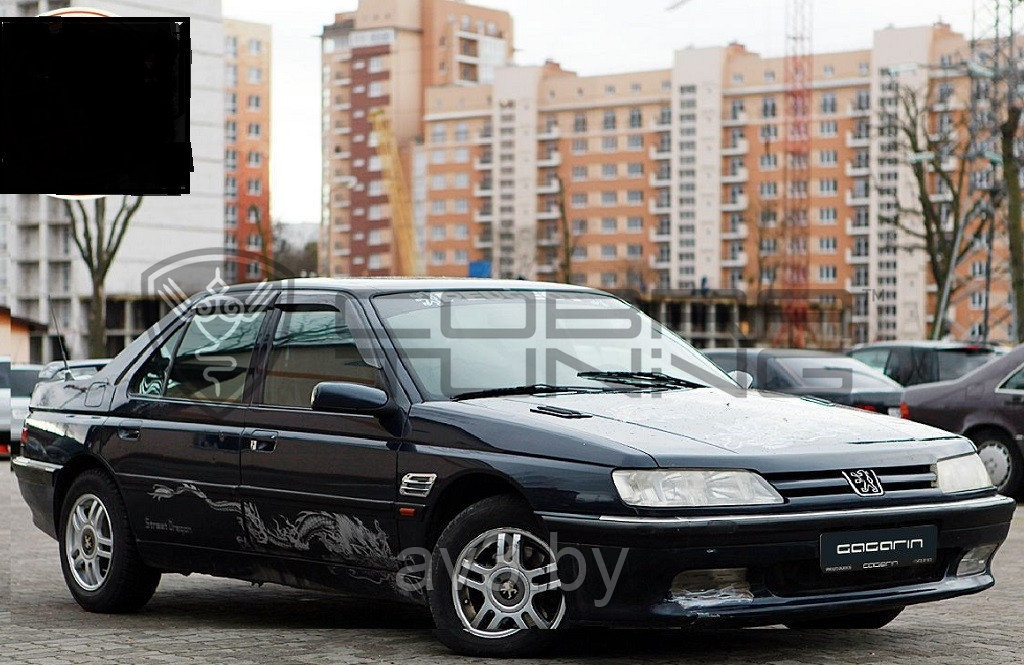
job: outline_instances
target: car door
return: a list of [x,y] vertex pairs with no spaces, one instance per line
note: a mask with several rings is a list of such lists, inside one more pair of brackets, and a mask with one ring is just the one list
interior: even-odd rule
[[103,446],[103,456],[110,462],[124,490],[132,524],[139,541],[230,551],[240,550],[246,542],[237,490],[240,481],[239,451],[250,384],[253,354],[267,311],[242,311],[206,301],[200,310],[194,310],[174,330],[166,333],[128,381],[124,402],[115,409],[105,425],[110,434]]
[[310,409],[311,393],[318,382],[347,381],[389,389],[378,359],[367,344],[365,320],[355,301],[337,293],[300,293],[278,302],[267,336],[261,383],[254,397],[241,454],[241,485],[248,532],[256,550],[274,555],[378,570],[391,567],[398,552],[396,502],[397,441],[373,415],[319,412]]

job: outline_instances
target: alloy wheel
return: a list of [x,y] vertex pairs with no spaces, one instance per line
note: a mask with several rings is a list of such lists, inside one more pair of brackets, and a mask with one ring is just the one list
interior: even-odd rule
[[1012,454],[1003,442],[997,441],[987,441],[978,446],[978,454],[990,476],[992,483],[998,489],[1003,489],[1010,477],[1013,463]]
[[93,494],[84,494],[77,499],[69,513],[65,530],[64,547],[70,571],[75,581],[84,591],[95,591],[102,586],[110,570],[112,560],[114,541],[108,512],[102,501]]
[[549,546],[528,532],[512,528],[500,528],[485,532],[467,544],[458,557],[452,579],[452,595],[458,617],[467,631],[476,636],[486,638],[503,638],[525,629],[553,629],[558,627],[565,613],[565,599],[557,573],[556,558]]

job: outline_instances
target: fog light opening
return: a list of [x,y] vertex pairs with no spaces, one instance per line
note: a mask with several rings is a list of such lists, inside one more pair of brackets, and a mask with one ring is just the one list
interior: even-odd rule
[[673,578],[671,586],[671,600],[685,604],[700,604],[746,602],[753,600],[754,596],[747,578],[747,568],[723,568],[682,571]]
[[988,544],[973,548],[966,553],[961,559],[956,571],[956,576],[966,576],[980,574],[986,571],[989,563],[991,559],[998,547],[998,544]]

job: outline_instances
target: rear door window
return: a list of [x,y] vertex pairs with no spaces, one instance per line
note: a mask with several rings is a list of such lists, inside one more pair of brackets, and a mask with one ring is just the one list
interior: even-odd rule
[[171,362],[164,390],[165,397],[193,400],[235,403],[242,401],[247,376],[252,363],[253,352],[267,311],[247,312],[216,312],[196,314],[188,324]]
[[1024,367],[1020,367],[998,388],[1005,390],[1024,391]]

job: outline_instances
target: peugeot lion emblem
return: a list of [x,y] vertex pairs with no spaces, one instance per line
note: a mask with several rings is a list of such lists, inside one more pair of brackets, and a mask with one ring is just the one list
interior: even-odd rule
[[875,471],[868,469],[858,469],[850,471],[842,471],[843,475],[855,493],[860,496],[880,496],[884,494],[884,490],[882,484]]

